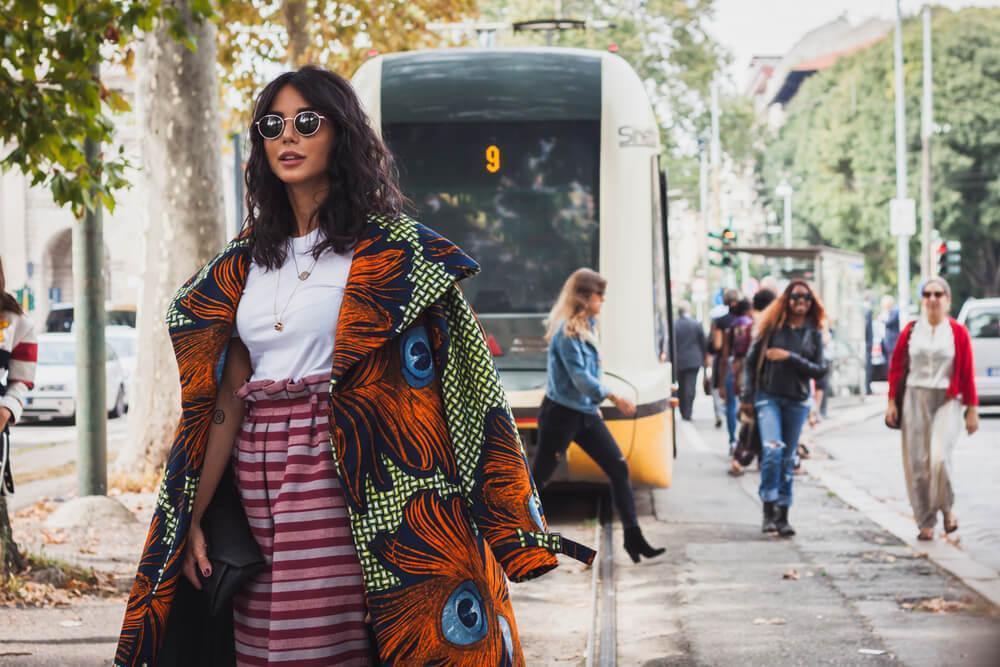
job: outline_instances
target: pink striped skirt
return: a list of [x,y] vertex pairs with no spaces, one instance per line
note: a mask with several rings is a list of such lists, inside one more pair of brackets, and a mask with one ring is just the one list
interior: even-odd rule
[[247,402],[247,411],[234,453],[237,482],[250,525],[268,565],[234,600],[234,626],[238,665],[365,666],[372,664],[371,646],[365,620],[366,612],[361,568],[353,541],[346,504],[332,456],[329,432],[329,375],[317,375],[298,382],[265,380],[247,383],[236,394]]

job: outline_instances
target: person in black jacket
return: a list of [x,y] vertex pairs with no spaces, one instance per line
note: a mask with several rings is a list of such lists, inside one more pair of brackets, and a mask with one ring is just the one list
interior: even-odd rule
[[796,444],[811,407],[811,381],[823,378],[827,371],[827,363],[824,358],[822,330],[825,325],[825,311],[819,299],[805,281],[796,279],[791,281],[782,294],[762,315],[745,366],[741,409],[749,414],[756,410],[757,425],[763,446],[759,494],[763,504],[762,531],[788,537],[796,533],[787,520],[791,502]]
[[701,324],[691,316],[689,303],[682,301],[678,306],[678,316],[674,323],[674,339],[676,347],[676,356],[675,363],[678,377],[680,408],[682,419],[689,422],[692,417],[692,407],[696,392],[698,371],[705,365],[706,353],[706,336]]

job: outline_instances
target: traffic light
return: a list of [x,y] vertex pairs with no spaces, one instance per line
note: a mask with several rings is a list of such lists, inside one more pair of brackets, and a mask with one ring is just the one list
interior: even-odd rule
[[942,276],[949,275],[955,275],[961,273],[961,241],[942,241],[937,248],[936,255],[937,273]]
[[708,248],[709,250],[709,263],[714,266],[727,267],[734,266],[735,262],[734,254],[731,248],[736,244],[737,238],[736,232],[730,227],[726,227],[720,232],[708,232],[709,240]]

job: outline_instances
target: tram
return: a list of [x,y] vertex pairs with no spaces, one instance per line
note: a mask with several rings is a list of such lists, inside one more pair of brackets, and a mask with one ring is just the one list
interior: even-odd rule
[[[601,407],[608,426],[628,460],[633,483],[663,487],[671,483],[674,443],[666,223],[665,184],[659,165],[660,142],[655,116],[640,78],[625,60],[609,52],[556,48],[511,49],[445,49],[373,56],[360,67],[352,81],[370,116],[398,161],[402,190],[415,203],[417,219],[458,244],[482,265],[481,274],[462,283],[465,294],[480,317],[530,459],[536,447],[537,415],[546,385],[546,347],[543,322],[569,273],[580,267],[594,268],[608,279],[607,298],[599,325],[605,383],[617,394],[631,397],[639,411],[629,419],[608,403]],[[574,443],[552,481],[604,481],[599,469]]]

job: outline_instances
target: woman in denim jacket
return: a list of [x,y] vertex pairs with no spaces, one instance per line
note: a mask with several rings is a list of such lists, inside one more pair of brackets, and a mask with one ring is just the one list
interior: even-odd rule
[[[826,320],[823,304],[804,280],[792,280],[779,298],[767,308],[758,322],[756,334],[744,367],[742,410],[749,413],[755,409],[758,428],[762,445],[760,495],[763,506],[762,532],[788,537],[796,533],[787,520],[791,503],[796,446],[803,426],[812,407],[810,381],[822,379],[828,370],[824,356],[822,331]],[[758,382],[758,363],[760,359],[760,369]]]
[[595,321],[603,305],[606,280],[594,271],[581,267],[568,278],[548,318],[546,338],[548,342],[547,388],[538,419],[538,449],[531,472],[539,489],[549,480],[557,465],[557,457],[562,456],[571,442],[576,442],[609,477],[616,507],[624,528],[624,546],[633,562],[639,562],[641,556],[650,558],[663,554],[665,549],[651,547],[644,538],[638,525],[627,462],[603,420],[599,407],[605,399],[610,400],[625,417],[635,416],[636,406],[626,398],[613,394],[601,381],[601,367]]

